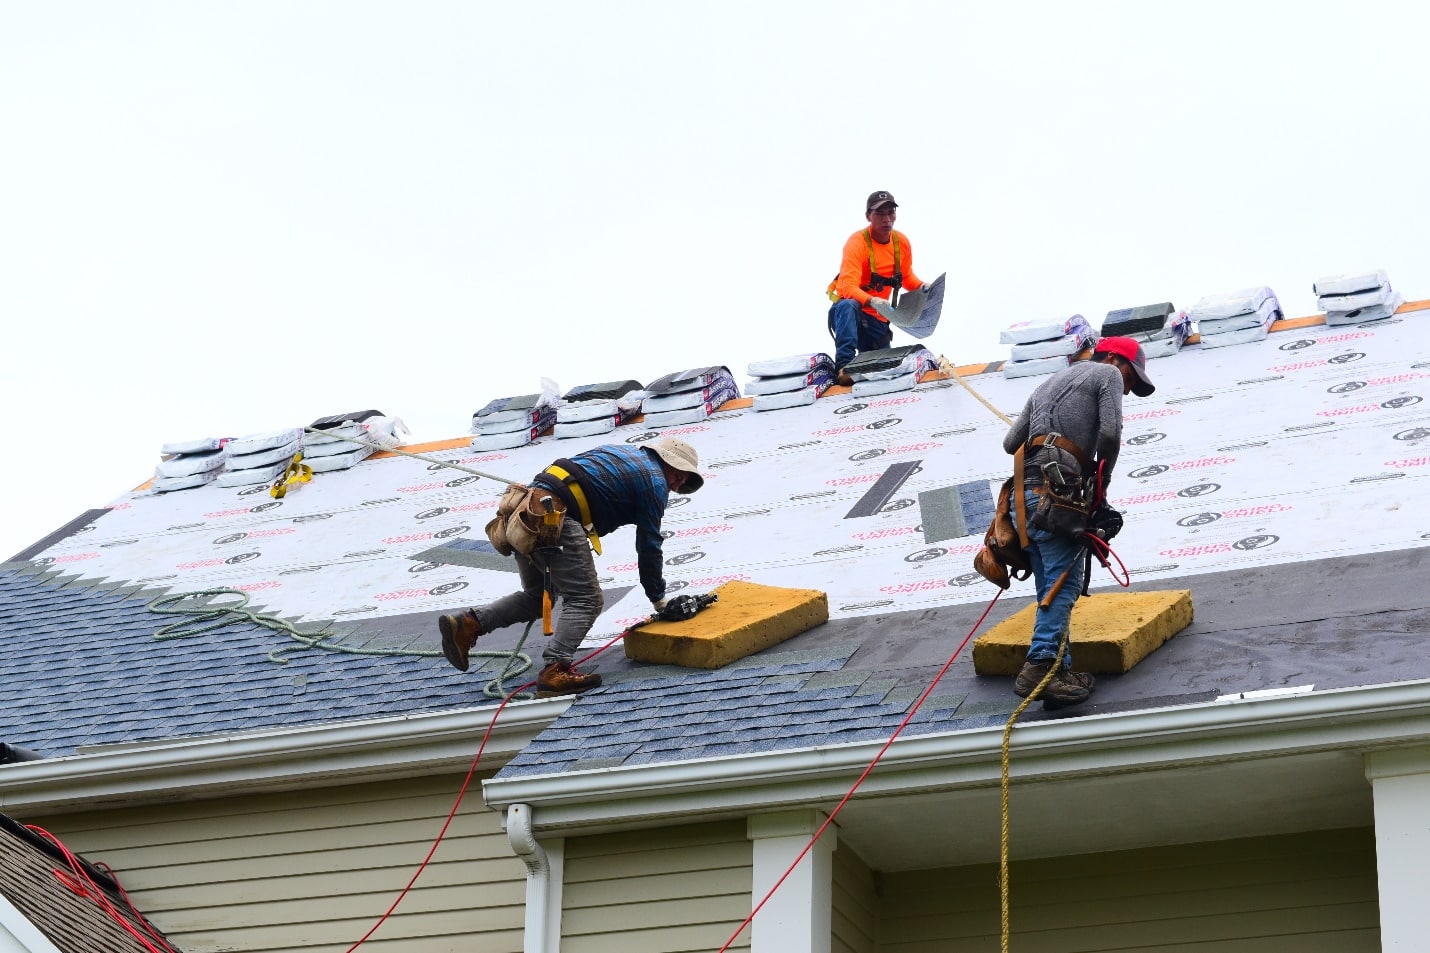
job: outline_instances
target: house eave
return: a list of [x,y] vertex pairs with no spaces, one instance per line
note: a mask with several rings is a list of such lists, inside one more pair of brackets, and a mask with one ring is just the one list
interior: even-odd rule
[[[1036,722],[1019,726],[1012,737],[1011,778],[1023,783],[1285,757],[1324,751],[1372,751],[1422,744],[1430,737],[1430,681],[1418,681],[1220,704],[1212,703]],[[877,741],[798,750],[569,772],[558,775],[488,779],[483,785],[483,797],[493,809],[524,802],[535,811],[535,830],[548,833],[595,831],[685,819],[714,819],[794,806],[821,806],[840,799],[884,744]],[[859,790],[861,797],[995,787],[1000,783],[1002,726],[897,739]]]
[[[207,737],[101,749],[67,756],[0,766],[0,812],[23,815],[285,789],[301,786],[372,781],[467,769],[497,708],[485,707]],[[482,757],[483,765],[493,770],[506,763],[571,704],[569,697],[509,704],[501,713]]]

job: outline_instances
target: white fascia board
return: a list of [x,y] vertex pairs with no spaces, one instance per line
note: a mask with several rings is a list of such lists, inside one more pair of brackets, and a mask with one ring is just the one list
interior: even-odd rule
[[[98,750],[68,756],[0,766],[0,811],[14,814],[152,802],[157,799],[235,794],[324,783],[350,783],[468,768],[497,708],[493,705],[476,708],[244,733]],[[483,764],[494,768],[510,760],[572,703],[570,697],[512,703],[502,711],[483,755]]]
[[[1348,749],[1366,751],[1430,742],[1430,680],[1223,704],[1208,704],[1035,722],[1015,729],[1011,776],[1024,781],[1096,775]],[[483,782],[484,800],[496,810],[520,801],[533,807],[538,832],[635,826],[687,816],[712,818],[798,805],[818,805],[839,798],[884,744],[879,741],[810,749],[573,772],[540,777],[493,778]],[[989,728],[902,738],[896,741],[860,789],[862,795],[943,791],[999,784],[1003,726]]]

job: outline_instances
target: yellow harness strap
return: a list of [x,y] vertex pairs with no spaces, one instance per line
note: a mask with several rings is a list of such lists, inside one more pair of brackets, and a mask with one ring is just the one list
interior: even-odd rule
[[285,497],[289,486],[309,482],[312,476],[312,467],[302,463],[302,453],[298,451],[283,473],[270,488],[270,496],[276,499],[281,499]]
[[602,550],[599,537],[594,531],[590,507],[585,494],[578,481],[574,479],[568,471],[558,465],[552,464],[544,472],[551,474],[563,483],[571,494],[578,507],[578,517],[596,554],[601,556]]

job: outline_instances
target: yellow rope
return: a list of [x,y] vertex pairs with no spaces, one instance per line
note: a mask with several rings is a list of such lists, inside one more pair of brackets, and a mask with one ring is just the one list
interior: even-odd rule
[[956,369],[946,357],[940,355],[938,361],[940,370],[948,377],[953,379],[963,387],[984,406],[1007,425],[1012,426],[1014,421],[1002,412],[986,399],[960,376]]
[[1010,746],[1012,730],[1017,719],[1039,696],[1059,670],[1068,642],[1069,632],[1065,629],[1053,664],[1045,676],[1013,712],[1005,726],[1002,738],[1001,779],[1001,819],[999,876],[1001,925],[1001,953],[1008,953],[1010,937],[1009,877],[1008,873],[1009,837]]
[[[1008,953],[1010,940],[1009,866],[1009,841],[1010,811],[1009,807],[1011,734],[1017,720],[1040,695],[1059,670],[1068,645],[1069,633],[1065,628],[1055,661],[1045,676],[1012,713],[1004,728],[1001,751],[1001,817],[999,874],[1001,931],[1000,945],[1001,953]],[[1011,428],[1014,421],[985,398],[965,380],[947,358],[940,355],[938,361],[941,372],[959,384],[985,407]]]

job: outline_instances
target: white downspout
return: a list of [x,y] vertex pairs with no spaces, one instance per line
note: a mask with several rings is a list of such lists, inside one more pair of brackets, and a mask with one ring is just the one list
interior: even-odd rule
[[527,882],[525,912],[524,953],[559,953],[561,933],[562,892],[564,868],[564,840],[550,840],[544,845],[536,840],[533,829],[532,809],[525,803],[514,803],[507,808],[506,826],[510,847],[527,868]]

